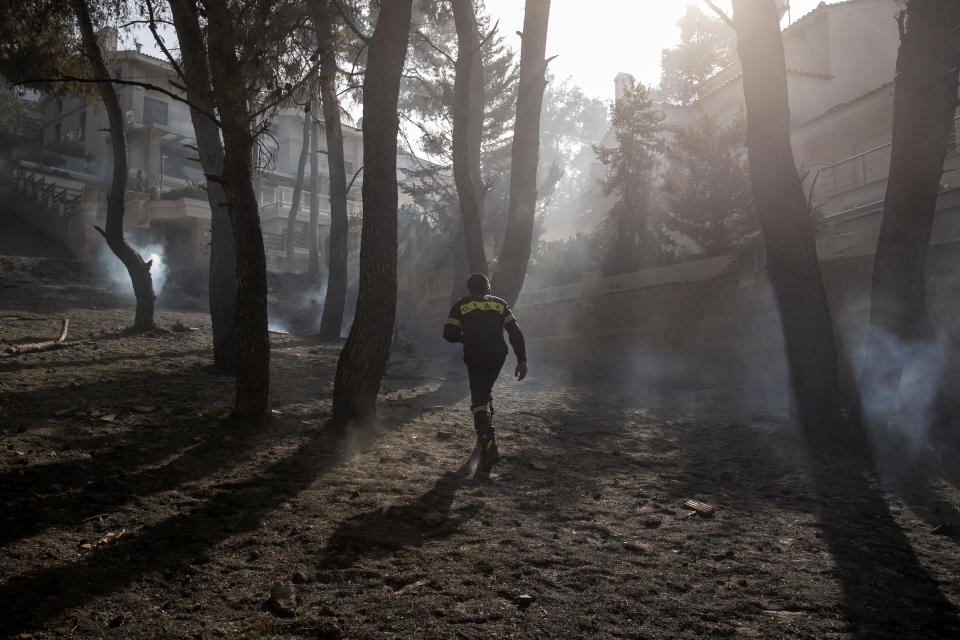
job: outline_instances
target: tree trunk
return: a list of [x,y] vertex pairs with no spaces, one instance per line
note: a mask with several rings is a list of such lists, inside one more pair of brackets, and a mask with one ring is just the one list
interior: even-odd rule
[[452,253],[453,279],[451,285],[450,301],[451,306],[458,299],[467,294],[466,284],[467,280],[471,274],[466,254],[458,249],[464,246],[464,239],[463,220],[461,218],[457,233],[455,237],[454,249]]
[[320,89],[325,127],[329,181],[330,214],[331,218],[330,227],[327,288],[321,322],[320,335],[323,340],[339,340],[344,314],[347,284],[348,224],[345,162],[339,100],[336,91],[336,52],[334,48],[335,32],[332,20],[327,14],[324,21],[319,25],[323,32],[320,36],[324,45],[320,61]]
[[[894,111],[890,174],[885,199],[879,239],[873,268],[870,324],[861,379],[861,391],[867,418],[884,423],[895,415],[902,370],[909,359],[924,353],[923,346],[934,340],[925,300],[925,262],[931,234],[944,161],[958,103],[958,66],[960,62],[960,4],[955,0],[912,0],[907,4],[905,25],[898,54],[894,87]],[[939,371],[929,382],[933,391],[939,386]]]
[[150,270],[153,261],[145,262],[140,255],[124,238],[124,199],[128,174],[128,162],[124,120],[121,107],[92,25],[86,0],[71,0],[77,17],[84,50],[92,66],[94,77],[100,81],[97,86],[107,112],[113,156],[113,174],[108,199],[105,229],[98,229],[114,254],[124,265],[131,280],[136,300],[134,329],[146,330],[154,327],[154,307],[155,297]]
[[[455,69],[452,152],[454,177],[458,194],[464,239],[469,268],[472,272],[486,274],[488,268],[484,245],[480,205],[483,186],[481,171],[481,143],[485,100],[482,57],[480,50],[479,29],[471,0],[451,0],[458,39],[458,56]],[[465,245],[457,245],[458,251]]]
[[302,141],[301,150],[298,161],[298,165],[291,207],[288,216],[286,244],[286,268],[288,272],[294,272],[295,254],[296,221],[299,214],[306,162],[310,146],[309,138],[311,130],[312,114],[311,110],[312,96],[304,108],[304,124],[302,132]]
[[333,424],[344,428],[351,421],[365,422],[375,418],[375,402],[389,353],[397,303],[397,186],[396,163],[398,127],[397,109],[399,86],[406,53],[413,0],[394,0],[382,3],[376,28],[369,44],[368,63],[363,87],[364,159],[363,205],[358,296],[355,318],[338,363],[333,398]]
[[824,443],[845,435],[842,431],[836,343],[827,299],[820,274],[814,236],[815,229],[796,169],[789,134],[789,114],[784,54],[776,6],[773,0],[733,0],[734,18],[738,39],[738,51],[743,70],[743,88],[746,104],[748,157],[754,196],[766,245],[768,269],[782,323],[796,418],[812,443]]
[[[236,259],[231,222],[225,193],[220,180],[223,173],[224,152],[218,125],[207,115],[192,106],[190,112],[197,141],[197,148],[201,166],[207,178],[207,197],[211,212],[210,263],[208,281],[208,297],[213,337],[214,367],[219,372],[232,375],[236,372],[237,354],[236,325]],[[204,39],[195,3],[189,0],[171,0],[170,5],[182,57],[182,67],[188,100],[210,114],[214,112],[214,105],[210,95],[211,84]]]
[[259,211],[253,186],[253,167],[251,155],[254,139],[250,127],[249,97],[250,89],[244,85],[231,26],[235,21],[223,0],[209,0],[205,4],[207,8],[209,57],[214,100],[221,119],[225,154],[223,181],[233,230],[237,268],[236,275],[237,297],[236,319],[238,350],[235,408],[231,416],[236,423],[260,424],[266,418],[269,392],[270,347],[267,326],[267,300],[266,265]]
[[537,171],[539,155],[539,133],[542,99],[546,84],[545,75],[547,62],[544,57],[550,4],[550,0],[526,0],[521,55],[516,117],[512,147],[512,159],[508,219],[502,248],[493,279],[493,291],[511,304],[515,303],[523,285],[531,251],[537,194]]
[[[319,137],[317,125],[314,121],[311,125],[310,137],[311,157],[310,207],[308,239],[309,247],[309,260],[308,273],[315,275],[319,273],[318,223],[319,215]],[[315,100],[315,84],[311,91],[311,100]]]

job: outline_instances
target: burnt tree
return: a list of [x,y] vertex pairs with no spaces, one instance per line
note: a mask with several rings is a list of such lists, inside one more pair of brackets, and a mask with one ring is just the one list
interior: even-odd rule
[[479,28],[471,0],[451,0],[458,42],[458,54],[455,67],[452,149],[453,170],[458,196],[467,261],[471,272],[486,274],[488,268],[484,245],[480,203],[483,191],[483,183],[481,173],[481,145],[485,102],[483,69]]
[[288,272],[294,271],[295,253],[296,222],[300,211],[305,169],[310,146],[309,140],[312,118],[311,107],[312,99],[307,101],[304,107],[304,123],[302,131],[302,142],[300,151],[291,207],[288,214],[286,244],[286,268]]
[[493,277],[493,291],[511,304],[515,303],[523,284],[531,252],[537,195],[537,172],[539,156],[539,134],[542,100],[546,82],[545,76],[547,64],[545,50],[550,4],[550,0],[526,0],[521,48],[520,71],[515,125],[511,151],[512,157],[508,217],[501,253]]
[[[318,274],[319,268],[318,228],[319,220],[319,158],[320,154],[319,147],[319,136],[317,123],[311,118],[310,133],[310,162],[311,168],[310,191],[310,202],[308,232],[308,273],[314,275]],[[311,100],[315,100],[315,92],[311,90]]]
[[76,15],[84,52],[90,63],[100,96],[104,104],[108,119],[113,159],[112,179],[108,197],[105,229],[97,228],[116,257],[123,263],[131,280],[136,300],[134,329],[143,330],[153,328],[155,299],[151,273],[152,261],[144,261],[142,257],[124,238],[124,199],[128,174],[128,159],[123,112],[95,34],[86,0],[71,0],[71,5]]
[[397,293],[397,206],[398,200],[396,166],[397,140],[399,128],[397,109],[399,86],[407,49],[412,6],[412,0],[393,0],[381,4],[377,25],[369,43],[368,63],[363,85],[364,161],[364,180],[362,189],[363,217],[361,236],[358,297],[354,321],[338,362],[333,397],[333,423],[341,428],[354,420],[362,423],[375,418],[375,401],[388,358],[396,311]]
[[223,172],[224,152],[219,126],[210,116],[214,112],[206,45],[195,0],[169,0],[170,7],[182,58],[181,74],[184,81],[187,99],[191,103],[190,114],[196,137],[199,160],[204,173],[207,177],[207,196],[211,211],[211,229],[208,298],[213,338],[214,368],[222,373],[231,374],[236,373],[237,355],[236,324],[236,259],[231,221],[225,192],[219,178]]
[[796,168],[789,135],[790,118],[788,104],[784,52],[775,0],[734,0],[734,24],[737,34],[737,48],[743,71],[743,90],[746,104],[748,159],[754,197],[766,246],[767,268],[781,317],[793,397],[791,411],[812,443],[824,443],[844,435],[840,407],[838,353],[830,311],[819,268],[814,235],[815,228]]
[[238,423],[259,424],[266,418],[268,404],[270,351],[267,318],[267,296],[266,263],[258,205],[253,185],[253,167],[251,153],[255,140],[250,109],[255,91],[245,84],[236,38],[235,19],[224,0],[206,0],[208,48],[214,103],[220,116],[224,148],[224,163],[222,181],[232,224],[236,257],[236,296],[237,359],[235,407],[230,417]]
[[328,254],[328,278],[319,336],[326,341],[339,339],[344,314],[347,286],[348,236],[347,191],[342,127],[340,113],[341,109],[336,88],[337,72],[336,50],[334,46],[337,32],[331,9],[316,11],[319,36],[324,45],[320,53],[320,68],[319,85],[322,103],[329,179],[330,223]]
[[[934,340],[926,303],[925,282],[925,265],[947,147],[952,136],[958,99],[958,69],[960,62],[960,4],[954,0],[910,0],[900,20],[902,34],[896,66],[890,175],[885,196],[879,240],[873,266],[870,322],[860,388],[868,418],[884,422],[895,414],[902,370],[908,359],[919,354],[918,346]],[[942,424],[945,420],[945,395],[940,389],[936,417]],[[931,386],[939,386],[939,380],[932,380]]]

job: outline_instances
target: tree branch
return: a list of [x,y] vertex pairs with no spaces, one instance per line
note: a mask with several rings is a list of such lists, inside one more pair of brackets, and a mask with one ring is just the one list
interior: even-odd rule
[[358,25],[351,15],[342,4],[340,0],[332,0],[332,3],[337,10],[344,19],[347,25],[354,33],[358,38],[366,44],[370,42],[370,37],[366,35]]
[[452,65],[456,66],[456,60],[448,53],[432,42],[429,37],[419,30],[414,33],[420,36],[429,46],[440,54],[449,61]]
[[435,172],[426,167],[420,159],[414,152],[411,144],[405,132],[400,127],[399,132],[405,143],[411,155],[425,173],[434,183],[438,187],[450,197],[455,197],[455,193],[449,185],[440,181],[435,174]]
[[112,78],[105,80],[91,79],[65,75],[52,78],[32,78],[23,80],[12,85],[19,86],[34,83],[44,83],[73,82],[83,84],[99,84],[107,82],[121,85],[136,86],[163,94],[196,110],[209,118],[221,128],[222,122],[212,113],[195,104],[187,99],[171,91],[150,83]]
[[345,195],[349,193],[355,181],[363,170],[365,166],[361,165],[354,174],[347,186],[345,191]]
[[320,63],[318,59],[311,67],[309,71],[295,84],[290,86],[290,88],[280,93],[275,100],[265,103],[263,107],[255,111],[251,115],[251,120],[266,112],[292,96],[293,92],[301,87],[317,73]]
[[152,0],[146,0],[146,5],[149,17],[148,24],[150,30],[154,37],[155,41],[166,56],[172,67],[180,79],[185,79],[182,69],[176,61],[164,43],[162,36],[159,35],[157,28],[157,22],[154,11]]
[[[145,24],[149,25],[150,20],[134,20],[124,23],[117,25],[117,30],[123,30],[129,27],[141,24]],[[160,19],[155,21],[160,24],[165,24],[173,26],[173,23],[169,21]]]
[[482,38],[472,53],[475,53],[484,47],[492,37],[496,34],[498,28],[499,22],[499,18],[487,35]]
[[733,20],[711,0],[703,0],[718,16],[721,19],[730,27],[736,31],[736,26]]

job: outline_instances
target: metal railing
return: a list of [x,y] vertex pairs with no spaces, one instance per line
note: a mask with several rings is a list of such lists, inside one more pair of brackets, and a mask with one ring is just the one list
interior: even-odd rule
[[883,145],[859,154],[823,168],[820,175],[824,198],[830,198],[842,193],[868,184],[886,179],[889,174],[891,143]]
[[69,217],[79,212],[82,204],[82,194],[80,190],[60,185],[54,182],[48,182],[44,176],[22,170],[16,172],[15,185],[19,191],[49,209],[56,211],[61,205],[63,209],[63,217]]
[[[821,170],[819,179],[822,186],[822,193],[824,198],[830,198],[862,186],[887,179],[890,170],[891,148],[892,143],[887,143],[825,167]],[[954,118],[954,146],[952,153],[959,153],[956,143],[960,138],[960,114]]]

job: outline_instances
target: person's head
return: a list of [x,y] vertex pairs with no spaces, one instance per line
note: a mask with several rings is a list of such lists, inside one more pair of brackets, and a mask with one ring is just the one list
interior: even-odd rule
[[489,294],[491,290],[490,282],[486,275],[479,273],[475,273],[468,278],[467,283],[467,287],[470,294],[475,295],[482,295]]

